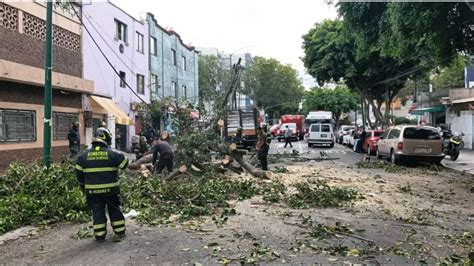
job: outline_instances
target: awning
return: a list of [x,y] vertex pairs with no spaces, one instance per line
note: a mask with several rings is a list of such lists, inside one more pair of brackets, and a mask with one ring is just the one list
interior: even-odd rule
[[130,119],[126,113],[114,102],[110,99],[102,97],[96,96],[90,96],[92,100],[102,107],[102,108],[115,117],[115,123],[117,124],[128,125],[132,125],[133,123],[132,119]]
[[424,108],[419,108],[411,110],[410,114],[413,115],[422,115],[426,113],[430,113],[445,112],[446,108],[444,105],[438,105],[436,106]]

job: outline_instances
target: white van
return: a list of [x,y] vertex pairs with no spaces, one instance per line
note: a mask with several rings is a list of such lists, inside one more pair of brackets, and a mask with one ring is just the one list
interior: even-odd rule
[[317,123],[315,124],[311,124],[309,130],[308,143],[308,147],[312,147],[314,145],[329,145],[331,148],[334,147],[335,140],[332,125],[329,123]]

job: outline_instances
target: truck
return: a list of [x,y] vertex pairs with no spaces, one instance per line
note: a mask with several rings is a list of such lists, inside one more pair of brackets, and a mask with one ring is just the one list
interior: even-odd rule
[[334,121],[332,112],[328,111],[310,111],[306,117],[305,122],[305,130],[306,134],[308,134],[310,125],[316,123],[328,123],[332,125],[334,131],[335,123],[335,121]]
[[296,125],[295,134],[295,138],[301,140],[305,139],[304,138],[305,132],[305,117],[302,115],[282,115],[279,120],[280,127],[279,132],[278,140],[280,141],[282,137],[280,136],[284,135],[285,128],[284,128],[280,125],[291,123],[295,123]]
[[244,148],[248,149],[255,146],[257,142],[257,127],[262,123],[262,118],[258,109],[254,107],[247,108],[241,108],[230,110],[227,113],[224,120],[224,138],[229,141],[236,135],[238,128],[242,128],[245,136],[245,140],[243,142]]

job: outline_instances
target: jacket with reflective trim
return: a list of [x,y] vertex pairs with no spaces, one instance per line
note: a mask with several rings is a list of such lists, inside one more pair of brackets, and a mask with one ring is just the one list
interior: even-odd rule
[[101,194],[116,194],[120,192],[118,178],[119,180],[118,171],[120,169],[124,169],[128,164],[128,160],[125,155],[102,144],[98,143],[93,143],[93,147],[80,154],[77,158],[75,169],[77,179],[80,184],[85,190],[86,194],[90,195]]

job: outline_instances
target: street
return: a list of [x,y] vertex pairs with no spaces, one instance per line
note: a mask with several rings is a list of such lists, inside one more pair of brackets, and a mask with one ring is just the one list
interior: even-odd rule
[[[339,158],[338,160],[344,163],[349,164],[353,164],[363,159],[365,154],[356,153],[351,149],[342,145],[337,144],[332,148],[321,146],[314,146],[310,148],[308,147],[306,139],[302,141],[298,141],[292,142],[293,148],[290,148],[290,146],[284,147],[285,141],[279,142],[275,138],[271,144],[269,154],[279,154],[290,153],[294,150],[304,157],[311,158],[319,158],[322,152],[326,153],[329,158]],[[372,156],[372,159],[375,159],[375,156]]]

